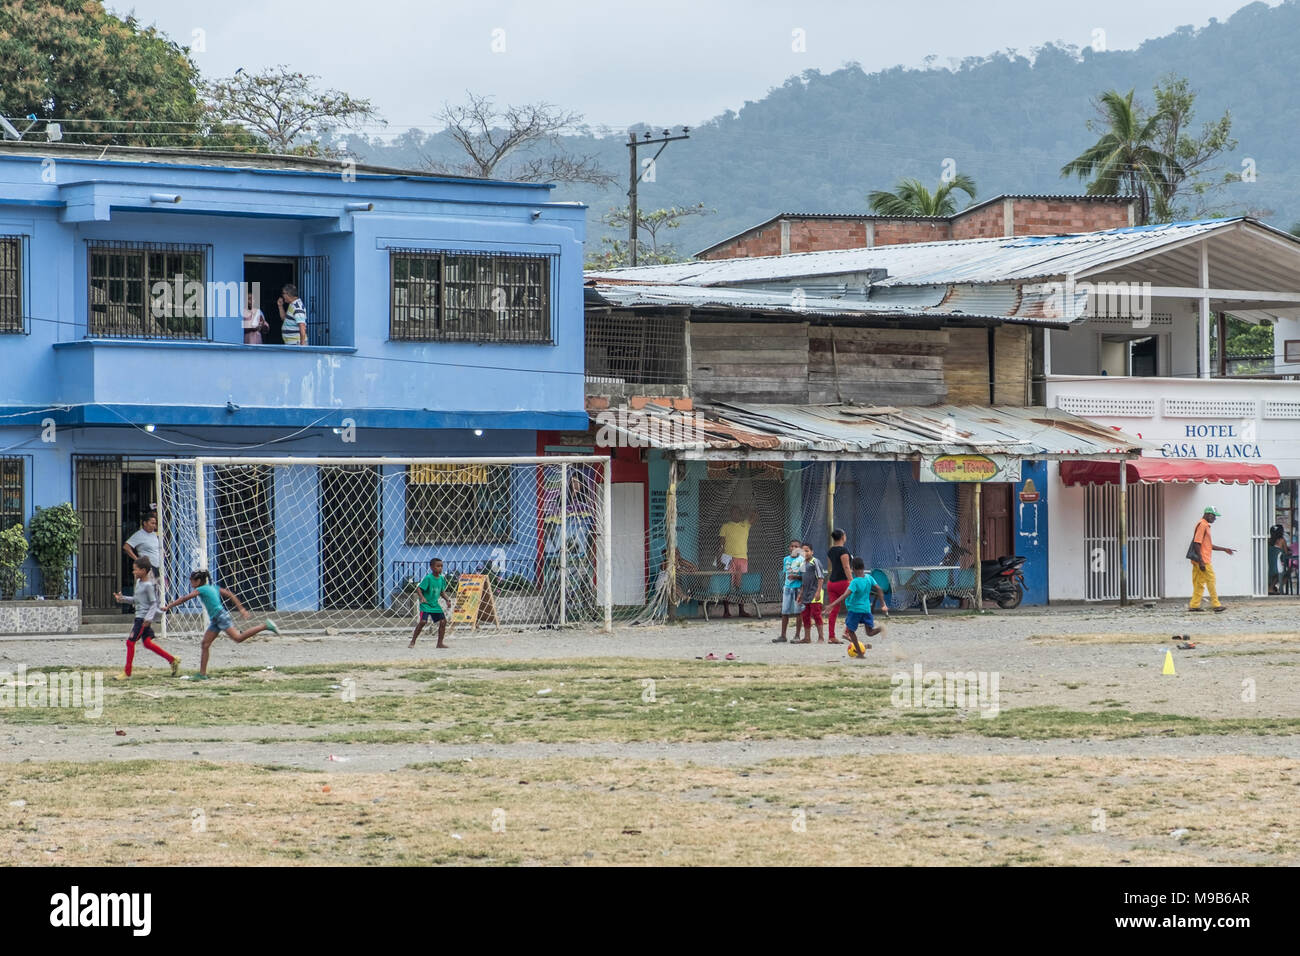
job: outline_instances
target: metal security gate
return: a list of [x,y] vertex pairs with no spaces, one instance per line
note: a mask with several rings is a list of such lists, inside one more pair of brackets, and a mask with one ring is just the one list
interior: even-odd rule
[[1252,596],[1259,597],[1267,596],[1269,579],[1268,554],[1268,531],[1273,522],[1274,510],[1274,486],[1258,483],[1251,485],[1251,552],[1252,574]]
[[123,463],[121,458],[97,458],[76,456],[75,461],[76,500],[75,509],[83,525],[77,559],[77,595],[85,609],[105,610],[117,607],[112,594],[119,589],[119,566],[122,558],[120,538],[121,518],[121,479]]
[[298,258],[298,280],[299,294],[307,313],[307,340],[305,344],[316,346],[330,346],[330,321],[328,299],[329,261],[327,256],[304,256]]
[[[1156,483],[1136,483],[1128,486],[1127,500],[1128,546],[1128,593],[1130,598],[1153,599],[1163,597],[1163,485]],[[1119,491],[1117,484],[1091,484],[1085,486],[1085,600],[1094,601],[1118,600],[1120,596],[1119,515],[1118,511]]]

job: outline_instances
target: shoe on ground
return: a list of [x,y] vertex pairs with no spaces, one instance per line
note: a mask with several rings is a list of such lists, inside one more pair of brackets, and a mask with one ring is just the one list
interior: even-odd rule
[[1226,605],[1220,605],[1213,608],[1214,613],[1222,612],[1228,609]]
[[191,679],[197,681],[205,681],[210,679],[209,675],[197,673],[192,675]]
[[120,673],[113,675],[113,680],[118,681],[122,681],[129,680],[131,676],[124,672],[120,672]]

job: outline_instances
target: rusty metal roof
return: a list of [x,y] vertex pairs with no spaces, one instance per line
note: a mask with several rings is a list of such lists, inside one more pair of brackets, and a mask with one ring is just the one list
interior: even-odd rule
[[680,458],[746,458],[897,460],[948,454],[998,454],[1028,460],[1118,459],[1138,456],[1157,446],[1120,431],[1056,409],[1041,407],[984,406],[886,406],[719,403],[697,406],[695,413],[682,413],[652,404],[641,412],[600,416],[596,420],[642,445],[677,452]]

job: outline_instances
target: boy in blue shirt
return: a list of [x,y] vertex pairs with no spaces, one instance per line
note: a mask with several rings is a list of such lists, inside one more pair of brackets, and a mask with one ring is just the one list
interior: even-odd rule
[[858,641],[857,632],[858,624],[865,624],[865,632],[867,636],[874,637],[884,632],[884,626],[875,626],[872,611],[872,601],[874,582],[866,576],[865,561],[860,557],[854,557],[851,563],[853,578],[844,594],[831,604],[831,608],[836,607],[840,602],[844,602],[847,613],[845,624],[846,633],[860,659],[872,645],[868,643],[864,644]]
[[796,629],[794,637],[795,642],[799,642],[802,625],[801,616],[802,606],[798,599],[802,580],[803,562],[802,544],[797,538],[790,541],[790,553],[783,560],[782,585],[781,629],[780,636],[771,642],[776,643],[785,643],[789,619],[792,615],[795,619]]

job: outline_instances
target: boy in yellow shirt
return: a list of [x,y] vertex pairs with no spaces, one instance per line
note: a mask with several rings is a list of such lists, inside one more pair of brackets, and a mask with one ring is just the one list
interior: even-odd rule
[[[738,596],[741,592],[743,576],[748,570],[748,542],[751,528],[758,520],[757,513],[752,511],[747,518],[743,518],[741,510],[734,506],[730,510],[730,520],[722,525],[719,530],[721,558],[731,574],[731,594]],[[730,617],[729,602],[723,599],[724,618]],[[743,608],[743,603],[739,603],[738,612],[740,617],[748,617]]]

